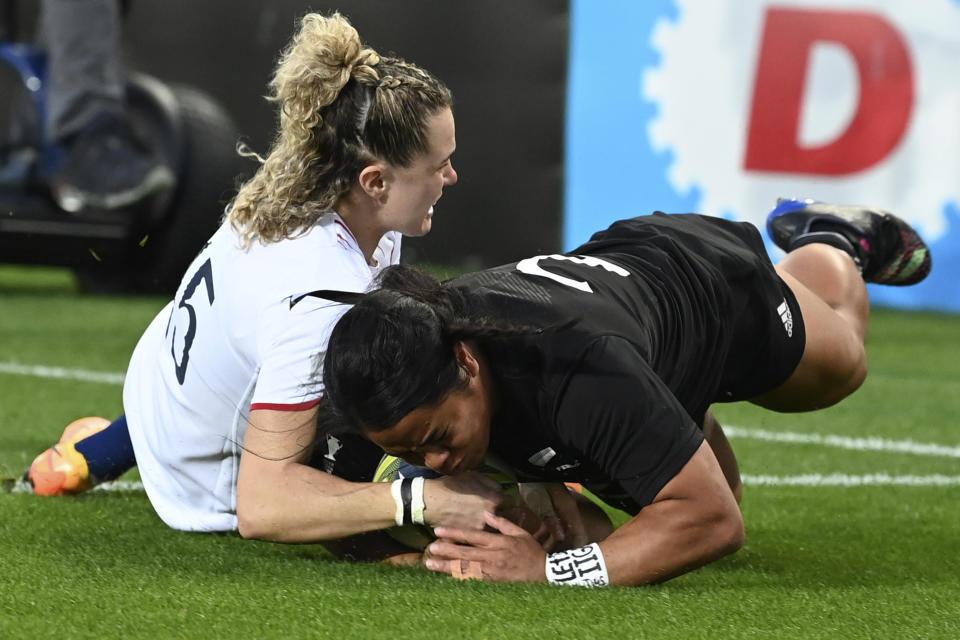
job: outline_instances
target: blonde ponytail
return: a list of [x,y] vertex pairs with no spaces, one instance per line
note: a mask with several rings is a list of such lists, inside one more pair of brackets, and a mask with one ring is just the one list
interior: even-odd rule
[[[265,243],[292,237],[309,229],[352,186],[364,165],[379,158],[405,167],[416,153],[425,151],[426,120],[439,110],[452,105],[450,91],[429,73],[400,59],[383,58],[374,50],[364,46],[355,28],[337,12],[328,17],[310,13],[302,19],[300,29],[283,51],[270,84],[269,100],[279,105],[280,125],[266,159],[243,147],[239,153],[262,161],[259,170],[240,190],[227,215],[245,247],[255,238]],[[388,73],[391,78],[391,87],[380,87]],[[408,81],[414,91],[398,91]],[[381,93],[397,94],[383,100]]]

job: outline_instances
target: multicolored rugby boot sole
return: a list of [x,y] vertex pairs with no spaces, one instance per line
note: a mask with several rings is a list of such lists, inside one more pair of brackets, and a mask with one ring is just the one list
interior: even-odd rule
[[65,429],[58,443],[37,456],[24,478],[33,488],[34,494],[47,496],[75,494],[88,490],[94,486],[94,480],[90,476],[86,458],[75,449],[76,443],[110,426],[110,421],[100,417],[85,417],[70,423]]
[[767,220],[767,230],[775,245],[788,252],[814,242],[822,242],[848,251],[858,263],[865,281],[896,286],[905,286],[919,283],[929,274],[932,264],[929,248],[909,224],[889,212],[852,205],[834,205],[807,199],[780,199]]

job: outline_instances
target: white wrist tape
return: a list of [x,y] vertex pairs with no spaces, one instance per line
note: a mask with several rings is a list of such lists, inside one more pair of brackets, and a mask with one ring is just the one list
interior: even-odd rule
[[401,478],[391,482],[391,494],[396,504],[395,521],[397,526],[402,526],[404,523],[404,506],[401,494],[401,486],[403,479]]
[[425,524],[424,515],[425,508],[424,497],[424,477],[414,477],[412,484],[412,523],[421,525]]
[[546,575],[548,582],[555,584],[572,585],[590,587],[605,586],[609,585],[609,577],[602,552],[597,542],[583,547],[549,554],[546,558]]

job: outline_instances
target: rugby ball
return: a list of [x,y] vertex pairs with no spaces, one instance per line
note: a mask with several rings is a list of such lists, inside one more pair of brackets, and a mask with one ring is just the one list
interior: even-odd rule
[[[440,477],[440,474],[428,468],[415,466],[395,456],[384,455],[374,473],[373,482],[392,482],[400,478],[422,477],[429,479]],[[431,542],[436,539],[432,527],[425,525],[410,524],[388,528],[385,532],[392,538],[405,546],[421,551]],[[506,464],[492,455],[488,455],[476,470],[499,483],[514,500],[520,501],[519,492],[515,475]]]

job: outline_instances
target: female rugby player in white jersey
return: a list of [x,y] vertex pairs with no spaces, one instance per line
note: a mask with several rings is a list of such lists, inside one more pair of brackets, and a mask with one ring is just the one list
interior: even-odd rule
[[[389,484],[353,483],[309,465],[323,387],[310,382],[314,363],[323,357],[329,332],[343,309],[313,298],[291,305],[296,296],[320,288],[364,291],[377,271],[399,260],[401,235],[422,236],[431,229],[434,205],[458,177],[450,161],[456,147],[451,92],[429,73],[400,59],[380,55],[365,46],[345,17],[309,14],[282,55],[271,84],[272,98],[279,106],[280,125],[270,152],[254,177],[241,187],[222,225],[190,265],[175,296],[147,328],[133,353],[123,391],[125,416],[111,424],[102,419],[87,419],[70,426],[59,443],[39,456],[27,474],[38,494],[76,493],[120,474],[136,462],[150,501],[163,521],[175,529],[198,531],[239,531],[244,537],[286,542],[324,541],[395,525],[397,505]],[[483,513],[501,500],[494,483],[479,477],[428,480],[424,488],[427,523],[483,527]],[[319,457],[333,472],[344,445],[332,440]]]

